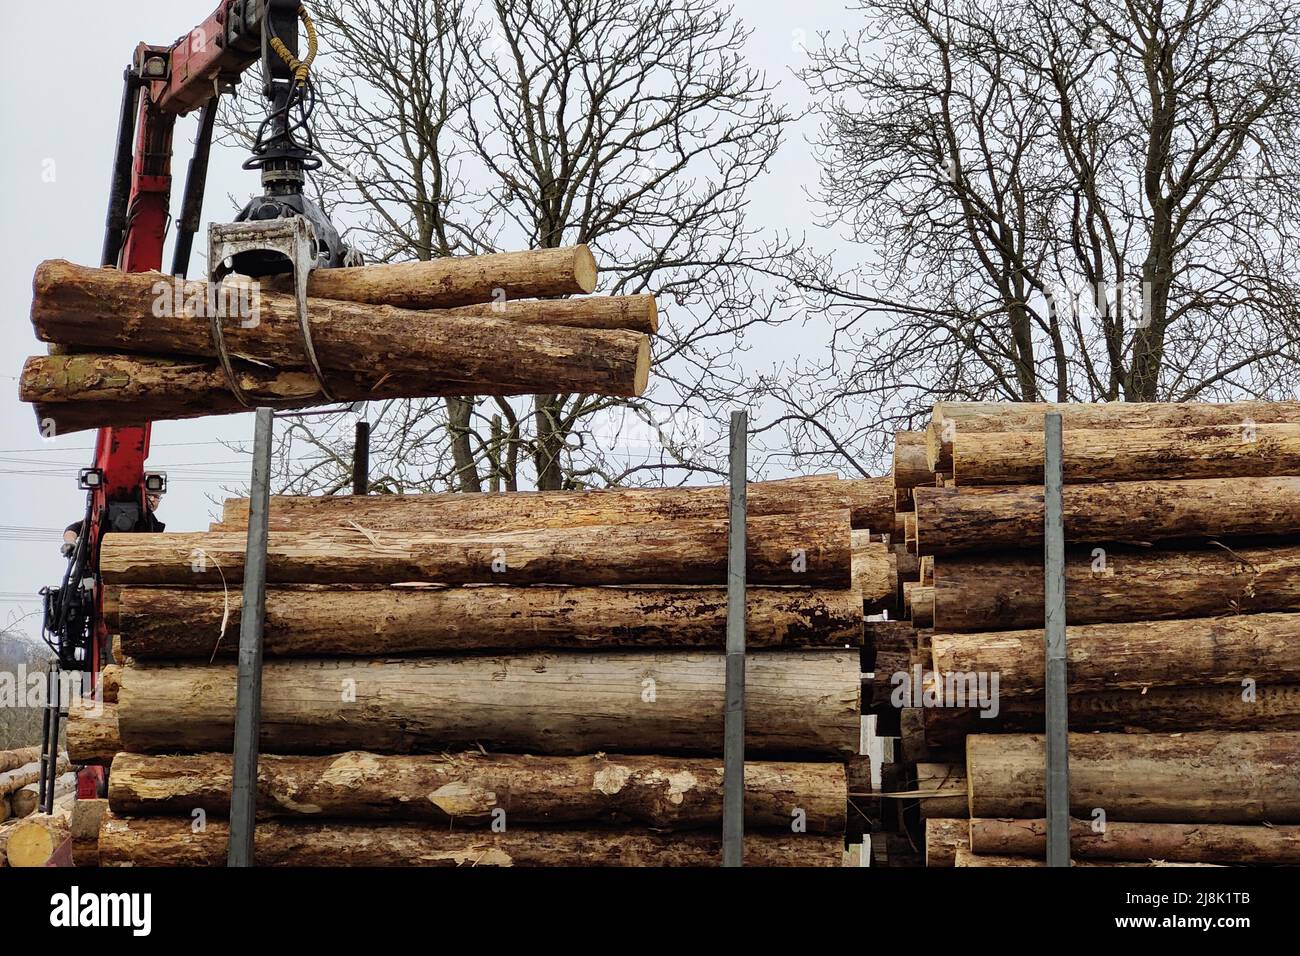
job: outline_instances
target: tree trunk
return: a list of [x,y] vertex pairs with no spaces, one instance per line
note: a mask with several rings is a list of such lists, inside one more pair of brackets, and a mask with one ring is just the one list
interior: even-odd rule
[[[1066,577],[1070,622],[1077,624],[1149,620],[1255,612],[1300,610],[1300,546],[1280,546],[1261,548],[1210,548],[1176,551],[1109,547],[1103,550],[1075,549],[1067,552]],[[962,555],[937,559],[935,574],[935,627],[944,631],[997,630],[1043,626],[1043,557],[1006,553]]]
[[109,801],[105,799],[79,799],[73,806],[69,821],[70,831],[73,843],[73,862],[77,867],[99,866],[98,849],[99,829],[108,810]]
[[[1200,687],[1156,687],[1069,695],[1070,727],[1082,731],[1176,733],[1205,730],[1232,731],[1264,730],[1277,731],[1300,731],[1300,685],[1256,686],[1248,690],[1235,685]],[[1044,726],[1043,700],[1034,697],[999,699],[996,717],[982,718],[978,709],[948,706],[921,708],[927,747],[942,751],[962,746],[967,734],[1041,731]]]
[[[1155,541],[1164,539],[1245,535],[1284,535],[1300,533],[1300,477],[1259,477],[1103,483],[1067,486],[1063,495],[1066,538],[1076,542]],[[921,554],[948,555],[964,552],[1040,548],[1043,540],[1043,488],[1021,486],[992,489],[915,489],[919,550]]]
[[445,401],[448,417],[448,428],[450,436],[450,445],[455,469],[454,482],[459,492],[466,493],[480,493],[482,489],[477,463],[471,441],[470,425],[473,408],[473,400],[462,397],[447,397]]
[[[329,823],[268,821],[256,827],[254,860],[260,866],[679,866],[717,867],[721,861],[721,836],[709,833],[659,834],[642,830],[526,830],[446,832],[421,823],[364,824],[341,821]],[[203,830],[195,834],[188,819],[161,817],[120,818],[108,816],[101,826],[99,849],[102,866],[225,866],[229,830],[225,822],[209,820]],[[745,837],[745,866],[842,866],[843,843],[841,836],[756,834]]]
[[[1247,424],[1199,426],[1171,429],[1143,428],[1065,431],[1063,445],[1063,476],[1066,483],[1292,475],[1300,473],[1300,424]],[[954,475],[959,486],[1043,484],[1044,438],[1042,431],[1024,432],[959,433],[954,444]]]
[[[373,660],[270,660],[264,667],[261,747],[267,753],[309,754],[364,749],[387,753],[437,752],[458,746],[555,754],[616,752],[720,754],[724,704],[724,655],[717,653],[642,653],[610,652]],[[857,752],[859,736],[859,659],[856,651],[758,652],[747,661],[747,745],[749,754],[840,756]],[[124,749],[145,753],[231,751],[237,670],[231,665],[126,668],[117,710]]]
[[321,298],[403,306],[407,308],[438,309],[478,303],[498,304],[505,307],[523,305],[512,300],[592,293],[597,285],[597,264],[586,244],[565,247],[508,252],[476,256],[442,257],[420,261],[312,271],[307,293]]
[[[729,491],[725,485],[676,488],[618,488],[599,490],[544,492],[510,492],[469,497],[450,494],[391,496],[272,496],[270,503],[269,527],[272,531],[346,527],[353,521],[370,530],[425,530],[506,531],[521,528],[557,528],[695,520],[724,520],[728,517]],[[884,512],[892,515],[887,479],[843,480],[829,474],[748,484],[748,513],[751,518],[850,509],[854,529],[883,527],[879,520]],[[212,530],[240,531],[247,528],[248,498],[226,499],[222,523]]]
[[[138,355],[96,353],[27,358],[20,377],[20,399],[33,405],[43,435],[62,434],[98,427],[139,425],[152,420],[174,420],[247,411],[231,391],[217,361]],[[371,363],[364,372],[328,374],[330,387],[340,402],[482,394],[514,395],[531,393],[533,386],[485,386],[481,383],[435,379],[421,374],[389,375]],[[236,360],[233,365],[241,387],[254,401],[263,396],[285,409],[321,405],[322,398],[315,378],[310,372],[272,369]],[[634,389],[643,387],[649,366],[648,348],[638,362]]]
[[[1046,867],[1045,859],[1036,859],[1029,857],[976,854],[965,848],[957,848],[954,859],[954,867]],[[1160,861],[1140,862],[1071,860],[1070,867],[1174,867],[1197,866],[1213,866],[1216,864],[1202,864],[1168,863]]]
[[[898,573],[897,558],[889,545],[869,540],[871,532],[854,530],[852,534],[852,568],[853,590],[860,595],[862,604],[869,614],[895,608],[898,588]],[[859,636],[861,632],[861,612],[858,623]]]
[[516,300],[468,305],[445,311],[448,315],[497,318],[529,324],[562,326],[579,328],[635,331],[649,335],[658,334],[657,304],[652,294],[636,294],[562,299]]
[[[1245,679],[1300,682],[1300,654],[1296,654],[1295,639],[1300,629],[1300,613],[1280,613],[1186,620],[1096,624],[1067,628],[1068,689],[1072,692],[1198,684],[1238,684]],[[1008,697],[1042,694],[1044,685],[1044,638],[1041,629],[963,634],[935,633],[932,640],[934,670],[941,675],[961,673],[999,674],[999,694]]]
[[[427,382],[463,382],[483,386],[462,393],[494,393],[498,388],[622,395],[639,395],[648,366],[648,336],[637,332],[522,323],[488,315],[463,315],[313,298],[308,304],[314,346],[322,368],[347,373],[367,373],[376,381],[383,375],[415,376]],[[182,301],[159,305],[160,292],[174,281],[157,273],[131,273],[48,261],[37,270],[31,319],[39,339],[84,351],[124,352],[212,359],[218,357],[203,305],[196,316]],[[256,297],[257,314],[223,317],[224,338],[229,354],[280,370],[309,369],[293,296],[265,293]],[[200,299],[206,295],[206,282],[188,284]],[[69,399],[76,396],[69,382]]]
[[[717,759],[604,755],[569,757],[541,757],[473,752],[456,755],[424,756],[386,756],[357,752],[319,757],[263,755],[259,762],[258,812],[273,817],[305,817],[430,822],[484,827],[499,819],[510,828],[520,824],[631,823],[666,831],[721,826],[723,767]],[[216,817],[229,816],[231,757],[223,754],[153,757],[123,753],[113,762],[109,800],[117,815],[190,815],[197,807]],[[797,819],[805,819],[808,832],[841,834],[844,829],[848,797],[843,764],[751,762],[746,763],[746,828],[789,830]]]
[[[1172,736],[1137,734],[1071,734],[1069,740],[1071,814],[1089,820],[1095,808],[1103,808],[1109,821],[1197,823],[1300,823],[1300,733],[1231,733],[1203,732]],[[1044,816],[1044,738],[1040,735],[973,735],[967,738],[967,766],[971,817],[1035,818]]]
[[69,706],[68,720],[66,726],[66,744],[70,761],[78,765],[110,765],[116,754],[124,749],[121,742],[118,715],[118,705],[105,703],[101,707],[87,708],[82,701],[73,701]]
[[[41,770],[40,759],[35,762],[13,770],[0,775],[0,796],[9,796],[16,793],[31,784],[39,782]],[[61,774],[69,768],[68,754],[60,754],[57,763],[57,773]]]
[[[1115,860],[1139,862],[1157,860],[1174,862],[1246,865],[1292,865],[1300,863],[1300,827],[1193,823],[1151,823],[1107,822],[1101,832],[1095,831],[1090,823],[1082,820],[1071,820],[1071,856],[1088,860]],[[1047,834],[1046,820],[977,819],[969,821],[970,848],[975,854],[1045,857]]]
[[1151,402],[1067,403],[939,402],[934,405],[931,422],[926,431],[928,466],[935,471],[951,471],[953,464],[953,443],[957,435],[972,432],[1043,431],[1045,413],[1060,413],[1065,430],[1115,428],[1177,428],[1217,425],[1242,426],[1252,423],[1279,423],[1300,424],[1300,402],[1245,401],[1232,403],[1155,403]]
[[960,764],[934,763],[918,763],[915,767],[916,790],[924,796],[904,798],[918,800],[921,818],[927,820],[932,818],[947,819],[965,815],[967,800],[966,796],[967,786],[964,769]]
[[0,773],[6,773],[39,760],[41,755],[41,748],[38,744],[29,747],[7,750],[0,750]]
[[[554,648],[721,648],[725,645],[727,594],[724,588],[616,588],[550,587],[513,588],[491,586],[442,589],[271,588],[266,597],[264,652],[267,656],[381,655],[474,650],[520,650]],[[139,660],[236,655],[242,594],[215,590],[123,588],[116,623],[127,653]],[[749,648],[859,645],[862,638],[862,599],[857,591],[751,588],[746,591],[746,640]]]
[[[726,582],[728,533],[727,521],[685,521],[676,523],[531,530],[499,533],[375,532],[363,528],[326,532],[273,532],[269,533],[267,579],[270,584],[385,584],[415,582],[450,584],[563,584],[586,585],[659,584],[721,585]],[[748,524],[747,579],[757,585],[850,588],[852,566],[849,512],[753,517]],[[247,533],[201,533],[108,534],[101,545],[100,569],[106,584],[231,585],[242,580]]]
[[926,440],[924,432],[909,432],[901,431],[895,433],[895,442],[892,472],[892,482],[897,495],[895,501],[897,506],[900,500],[904,502],[910,501],[912,489],[919,486],[932,486],[934,481],[934,472],[929,468],[926,458]]
[[970,846],[970,820],[958,818],[936,818],[932,817],[925,820],[924,836],[925,840],[925,866],[930,867],[954,867],[957,850]]
[[[13,817],[25,817],[37,812],[40,807],[39,792],[39,782],[34,782],[12,793],[10,798]],[[61,773],[53,782],[54,796],[56,798],[75,791],[76,786],[76,774],[72,772]],[[66,766],[66,761],[61,765]]]

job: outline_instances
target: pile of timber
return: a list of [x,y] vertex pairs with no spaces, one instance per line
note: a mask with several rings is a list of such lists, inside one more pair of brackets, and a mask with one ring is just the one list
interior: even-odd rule
[[[273,281],[266,290],[244,281],[213,288],[156,273],[126,273],[51,260],[37,267],[30,318],[38,339],[49,344],[51,354],[27,359],[20,381],[20,399],[33,405],[44,434],[236,412],[246,409],[219,359],[223,349],[238,387],[247,398],[286,407],[304,407],[329,401],[308,354],[314,352],[328,395],[342,401],[472,394],[504,395],[561,392],[617,396],[639,396],[647,383],[657,313],[653,295],[588,296],[596,287],[597,265],[586,245],[562,248],[313,271],[308,286],[309,350],[301,330],[294,296]],[[209,324],[219,322],[221,346]]]
[[893,477],[901,620],[868,620],[862,649],[875,728],[893,753],[882,770],[881,838],[875,861],[901,865],[1041,865],[1045,847],[1043,792],[1044,596],[1043,525],[1044,414],[1062,415],[1069,709],[1073,851],[1076,864],[1292,864],[1300,862],[1300,655],[1293,636],[1300,631],[1300,403],[1046,405],[939,403],[924,431],[897,434]]
[[[272,499],[265,627],[256,860],[285,865],[716,865],[720,862],[726,606],[727,489],[691,489]],[[746,861],[752,865],[841,865],[845,858],[850,784],[860,747],[863,612],[892,604],[897,577],[888,545],[870,530],[893,513],[889,482],[815,477],[751,484],[747,564]],[[100,552],[109,619],[124,666],[109,670],[110,701],[71,707],[67,738],[73,762],[110,764],[107,812],[100,819],[97,853],[100,865],[221,865],[226,855],[242,569],[248,502],[235,500],[209,532],[106,535]],[[210,821],[196,832],[196,810]]]

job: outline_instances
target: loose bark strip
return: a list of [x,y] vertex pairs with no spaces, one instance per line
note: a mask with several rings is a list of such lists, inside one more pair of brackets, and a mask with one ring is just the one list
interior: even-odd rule
[[[621,488],[575,491],[505,492],[467,495],[451,493],[395,496],[272,496],[269,508],[270,531],[349,527],[351,521],[371,530],[408,530],[414,527],[428,530],[507,531],[522,528],[557,528],[693,520],[726,520],[729,490],[724,485],[675,488]],[[749,516],[758,517],[850,509],[854,529],[883,527],[882,520],[893,513],[887,500],[888,478],[843,480],[831,474],[752,483],[747,488]],[[248,499],[226,499],[220,531],[247,529]]]
[[1042,431],[1046,412],[1062,414],[1064,429],[1139,428],[1167,428],[1274,423],[1300,424],[1300,402],[1247,401],[1232,403],[1017,403],[941,402],[934,405],[931,423],[926,432],[928,462],[934,470],[952,471],[953,442],[959,433],[974,432]]
[[[1193,823],[1152,823],[1108,822],[1100,833],[1084,820],[1071,820],[1071,855],[1084,860],[1156,861],[1245,865],[1293,865],[1300,862],[1300,827]],[[970,849],[977,854],[1046,857],[1046,820],[976,819],[969,821]]]
[[[1151,734],[1070,734],[1071,815],[1090,820],[1098,807],[1113,821],[1196,823],[1300,823],[1300,733],[1271,732],[1249,733],[1201,732],[1169,737]],[[1043,800],[1045,761],[1042,735],[972,735],[967,738],[967,771],[971,817],[1039,818],[1045,815]]]
[[[265,753],[309,754],[361,749],[384,753],[440,752],[451,747],[566,755],[599,752],[721,754],[724,700],[724,657],[723,653],[573,653],[365,660],[268,660],[264,666],[261,747]],[[858,752],[860,732],[860,667],[857,651],[828,650],[757,652],[747,662],[747,754],[787,757],[821,755],[840,757]],[[219,665],[125,668],[117,711],[123,749],[139,753],[230,752],[235,708],[235,667]]]
[[[1064,493],[1064,520],[1067,539],[1077,542],[1146,541],[1242,535],[1291,535],[1300,533],[1300,477],[1194,479],[1185,481],[1135,481],[1066,486]],[[1023,486],[991,489],[915,489],[919,553],[936,555],[1041,547],[1043,538],[1043,488]]]
[[[266,576],[270,584],[328,584],[425,582],[447,584],[563,584],[586,585],[657,584],[722,585],[726,581],[728,526],[727,521],[687,521],[670,523],[478,533],[374,532],[364,528],[334,532],[270,532]],[[850,588],[852,568],[849,513],[840,512],[752,518],[748,524],[748,580],[755,584]],[[110,534],[102,540],[100,566],[105,583],[118,585],[229,585],[242,581],[246,533]]]
[[[664,831],[721,826],[723,770],[720,760],[674,757],[606,755],[555,757],[470,753],[434,756],[383,756],[360,751],[320,757],[264,755],[259,762],[258,813],[280,818],[315,817],[489,825],[502,812],[514,824],[632,823]],[[216,817],[228,817],[232,757],[222,754],[154,757],[123,753],[113,762],[108,799],[115,815],[190,815],[197,807]],[[844,830],[847,799],[844,765],[836,763],[747,762],[745,774],[747,827],[788,831],[801,810],[809,832],[841,834]]]
[[[480,830],[447,832],[421,823],[362,824],[343,821],[320,823],[266,821],[256,827],[254,861],[263,866],[718,866],[721,858],[721,836],[710,833],[659,834],[642,830],[598,830],[510,829],[500,833]],[[197,834],[185,818],[107,816],[101,827],[99,846],[101,866],[225,866],[229,829],[223,821],[211,821]],[[842,836],[752,834],[744,840],[745,866],[842,866],[843,846]]]
[[[1108,547],[1098,553],[1095,549],[1075,549],[1067,553],[1066,570],[1070,622],[1078,624],[1182,618],[1300,609],[1300,546],[1212,547],[1181,551]],[[935,627],[945,632],[997,630],[1042,626],[1044,605],[1042,557],[1009,552],[952,556],[938,559],[935,565]]]
[[[268,589],[264,625],[264,653],[268,656],[378,655],[475,650],[517,650],[559,648],[609,649],[647,647],[722,648],[725,643],[727,595],[724,588],[463,587],[446,589],[313,587]],[[152,588],[122,588],[117,621],[126,653],[139,660],[232,657],[236,652],[242,595],[237,591]],[[859,645],[862,638],[862,598],[856,591],[752,588],[746,590],[747,644],[752,648]]]
[[[1300,424],[1260,424],[1256,423],[1167,429],[1144,428],[1065,431],[1063,445],[1063,476],[1066,483],[1291,475],[1300,474]],[[954,475],[958,486],[985,485],[1041,484],[1043,480],[1044,442],[1042,430],[1019,432],[960,433],[954,444]]]
[[[1296,633],[1300,633],[1300,613],[1280,613],[1186,620],[1096,624],[1067,628],[1068,689],[1072,692],[1198,684],[1240,684],[1244,679],[1300,682],[1300,657],[1295,648]],[[1044,683],[1043,633],[1040,629],[962,634],[935,633],[932,639],[934,670],[940,674],[999,673],[999,694],[1009,697],[1042,694]]]

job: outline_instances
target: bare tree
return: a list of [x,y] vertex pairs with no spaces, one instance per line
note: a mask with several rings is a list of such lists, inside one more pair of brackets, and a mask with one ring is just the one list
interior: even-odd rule
[[[1295,244],[1300,235],[1299,154],[1292,131],[1300,118],[1300,4],[1259,5],[1227,0],[1024,0],[992,5],[963,0],[874,0],[861,6],[869,22],[856,36],[821,43],[802,75],[819,102],[824,165],[819,194],[826,222],[869,246],[871,260],[847,267],[830,257],[805,262],[797,281],[836,314],[830,358],[795,368],[770,396],[786,410],[785,433],[821,448],[826,459],[881,451],[886,428],[907,427],[935,399],[1176,400],[1278,395],[1294,390],[1300,343]],[[830,428],[836,443],[817,437]]]
[[[384,261],[587,243],[603,268],[600,293],[656,293],[662,326],[654,345],[655,385],[642,400],[559,394],[509,400],[485,397],[371,403],[376,490],[559,488],[627,482],[714,467],[709,435],[682,426],[692,409],[708,415],[742,386],[737,364],[747,329],[780,320],[774,305],[749,281],[750,269],[790,253],[788,245],[761,242],[744,215],[747,192],[773,155],[790,118],[772,99],[768,83],[742,57],[747,32],[730,10],[710,0],[527,0],[474,3],[469,0],[354,0],[316,4],[322,39],[316,126],[329,157],[317,187],[372,260]],[[339,492],[351,481],[350,419],[302,419],[281,434],[280,485],[294,491]]]

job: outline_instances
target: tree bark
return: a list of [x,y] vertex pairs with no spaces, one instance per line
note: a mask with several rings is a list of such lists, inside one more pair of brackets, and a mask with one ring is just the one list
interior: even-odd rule
[[[1075,542],[1156,541],[1165,539],[1257,535],[1291,535],[1300,533],[1300,477],[1194,479],[1183,481],[1136,481],[1067,486],[1063,495],[1066,538]],[[992,489],[915,489],[919,553],[943,556],[964,552],[1040,548],[1043,540],[1043,488],[1023,486]]]
[[[1149,620],[1300,609],[1300,546],[1281,545],[1273,547],[1230,548],[1218,547],[1179,551],[1108,547],[1099,553],[1094,549],[1073,549],[1067,552],[1066,577],[1070,621],[1075,624]],[[949,556],[937,560],[935,568],[935,627],[946,632],[1043,627],[1044,594],[1041,557],[1012,553]]]
[[581,298],[526,300],[511,300],[463,306],[441,313],[459,316],[497,318],[529,324],[612,330],[619,329],[654,335],[658,330],[657,304],[652,294],[596,296]]
[[9,867],[43,867],[54,853],[71,834],[67,821],[60,816],[32,815],[17,823],[10,832],[2,852],[6,855]]
[[[1292,865],[1300,863],[1300,827],[1193,823],[1153,823],[1107,822],[1101,832],[1096,832],[1088,821],[1071,820],[1071,856],[1087,860],[1153,861],[1245,865]],[[1045,857],[1047,834],[1046,820],[976,819],[969,821],[970,849],[975,854]]]
[[[10,798],[13,817],[25,817],[37,812],[40,806],[39,793],[39,782],[33,782],[19,790],[13,792]],[[71,772],[61,773],[53,782],[54,798],[73,792],[76,787],[76,774]],[[66,761],[61,764],[66,767]]]
[[906,798],[918,800],[921,819],[927,820],[933,818],[943,819],[960,817],[965,814],[967,785],[964,768],[959,764],[935,763],[917,763],[915,767],[916,790],[926,795]]
[[[1300,474],[1300,424],[1250,424],[1200,426],[1171,429],[1141,428],[1065,431],[1063,445],[1063,477],[1067,483],[1232,477],[1262,477]],[[960,433],[954,442],[954,473],[958,486],[1042,484],[1045,440],[1041,431]]]
[[[1300,685],[1255,686],[1249,692],[1241,687],[1230,685],[1198,687],[1157,687],[1069,695],[1070,727],[1082,731],[1177,733],[1206,730],[1229,731],[1300,731]],[[1044,726],[1043,700],[1032,697],[999,700],[997,716],[984,718],[976,708],[940,707],[921,708],[927,747],[942,751],[962,746],[967,734],[1041,731]]]
[[[721,648],[725,645],[727,594],[724,588],[624,588],[544,587],[516,588],[490,586],[443,589],[388,588],[271,588],[266,597],[264,652],[267,656],[377,655],[478,650],[665,648]],[[138,660],[231,657],[237,652],[241,594],[237,591],[149,588],[122,588],[116,624],[127,653]],[[746,591],[746,640],[750,648],[859,645],[862,638],[862,599],[857,591],[751,588]]]
[[[269,821],[256,827],[254,861],[261,866],[684,866],[716,867],[721,861],[721,836],[708,833],[659,834],[642,830],[528,830],[445,832],[421,823],[364,824],[341,821],[330,823]],[[106,818],[101,827],[99,849],[102,866],[225,866],[229,828],[222,821],[209,821],[202,832],[194,833],[189,820],[165,817]],[[756,834],[745,837],[745,866],[842,866],[843,845],[841,836]]]
[[[504,531],[522,528],[557,528],[695,520],[726,520],[730,493],[725,485],[676,488],[617,488],[598,490],[543,492],[508,492],[470,497],[450,494],[391,496],[272,496],[270,503],[269,527],[272,531],[343,527],[355,522],[371,530],[405,530],[416,527],[428,530]],[[747,493],[750,518],[850,509],[854,529],[880,526],[878,520],[883,512],[893,513],[888,498],[888,479],[844,480],[830,474],[748,484]],[[212,530],[242,530],[247,528],[248,498],[226,499],[221,524]]]
[[[1072,692],[1198,684],[1240,684],[1244,679],[1300,682],[1300,658],[1295,649],[1295,636],[1300,630],[1300,613],[1280,613],[1188,620],[1095,624],[1067,628],[1068,689]],[[932,640],[934,670],[939,674],[999,674],[999,694],[1008,697],[1042,694],[1044,683],[1044,638],[1041,629],[961,634],[935,633]]]
[[[466,392],[492,393],[497,387],[635,396],[642,370],[648,370],[648,336],[629,331],[528,324],[487,315],[461,315],[315,298],[307,301],[313,341],[322,368],[350,373],[369,372],[376,380],[383,375],[408,375],[432,382],[461,381],[483,386]],[[39,339],[84,351],[125,352],[210,359],[218,357],[207,321],[208,306],[187,310],[185,301],[160,304],[159,288],[166,289],[174,281],[158,273],[134,273],[82,267],[54,260],[37,268],[31,319]],[[280,370],[309,369],[293,296],[263,293],[256,297],[256,315],[222,317],[225,343],[230,354]],[[206,295],[207,283],[188,283],[200,301]]]
[[[531,530],[498,533],[374,532],[364,528],[325,532],[270,532],[268,547],[267,581],[272,584],[387,584],[413,582],[452,584],[562,584],[585,585],[661,584],[720,585],[726,582],[728,533],[727,521],[685,521],[676,523]],[[748,524],[747,579],[756,585],[850,588],[852,564],[849,513],[842,512],[752,518]],[[101,546],[100,569],[106,584],[199,585],[232,585],[242,580],[247,534],[237,532],[202,533],[106,534]]]
[[[1071,734],[1069,738],[1071,814],[1091,820],[1095,808],[1103,808],[1109,821],[1196,823],[1260,823],[1283,824],[1300,822],[1300,733],[1269,732],[1245,733],[1202,732],[1171,736],[1140,734]],[[967,738],[967,768],[971,817],[1035,818],[1044,816],[1044,738],[1040,735],[972,735]]]
[[68,720],[66,726],[66,744],[70,761],[78,765],[110,765],[115,755],[124,749],[121,742],[118,715],[118,705],[106,703],[99,707],[87,708],[82,701],[73,701],[69,706]]
[[108,810],[109,801],[105,799],[78,799],[73,806],[69,821],[70,831],[73,843],[73,862],[77,867],[99,866],[98,843],[100,826]]
[[596,286],[598,270],[594,258],[586,244],[475,256],[443,257],[428,260],[312,271],[308,289],[309,295],[330,299],[393,305],[422,309],[439,309],[478,303],[521,305],[511,300],[593,293]]
[[[35,762],[13,770],[0,775],[0,796],[9,796],[21,790],[31,784],[39,782],[41,770],[39,759]],[[69,765],[67,754],[60,754],[57,763],[57,772],[60,774],[67,770]]]
[[[459,746],[565,755],[595,752],[692,753],[713,755],[722,752],[724,657],[721,653],[643,653],[611,652],[372,660],[270,660],[264,667],[261,748],[266,753],[311,754],[363,749],[386,753],[436,752]],[[857,752],[859,737],[859,661],[857,651],[758,652],[748,659],[746,725],[748,754],[840,756]],[[117,710],[124,749],[144,753],[231,751],[236,668],[222,665],[126,668]]]
[[1049,412],[1061,414],[1064,429],[1137,428],[1175,428],[1217,425],[1240,426],[1252,423],[1277,423],[1300,424],[1300,402],[1245,401],[1232,403],[1154,403],[1150,402],[1072,403],[938,402],[933,407],[931,422],[926,431],[928,464],[934,471],[952,471],[953,442],[958,434],[973,432],[1043,431],[1044,415]]
[[931,486],[934,482],[934,472],[929,468],[926,456],[926,438],[924,432],[913,432],[901,431],[895,433],[895,444],[893,457],[892,482],[896,493],[895,504],[910,502],[912,489],[919,486]]
[[930,867],[954,867],[957,850],[970,846],[970,820],[960,818],[936,818],[932,817],[925,820],[924,832],[925,846],[925,866]]
[[[869,540],[871,532],[854,530],[852,534],[852,569],[853,589],[861,596],[861,603],[869,614],[895,608],[898,588],[897,558],[889,545]],[[861,632],[861,612],[857,631]]]
[[0,750],[0,773],[6,773],[39,760],[41,755],[41,748],[38,744],[28,747],[6,750]]
[[[604,755],[554,758],[474,752],[437,756],[384,756],[359,751],[320,757],[263,755],[259,762],[258,812],[270,816],[437,822],[484,827],[501,818],[509,828],[522,824],[631,823],[665,831],[721,826],[723,767],[717,759]],[[197,807],[216,817],[228,817],[232,757],[222,754],[153,757],[123,753],[114,761],[108,797],[116,815],[191,814]],[[790,830],[797,817],[806,819],[807,832],[840,834],[844,829],[848,797],[843,764],[750,762],[746,763],[746,828]]]

